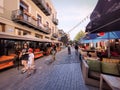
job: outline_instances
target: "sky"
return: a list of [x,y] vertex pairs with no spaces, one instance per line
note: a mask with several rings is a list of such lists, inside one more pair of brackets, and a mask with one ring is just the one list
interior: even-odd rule
[[87,24],[88,24],[89,20],[89,18],[85,19],[84,18],[90,15],[91,11],[92,12],[96,5],[98,0],[51,0],[57,12],[57,18],[59,21],[58,25],[58,29],[63,29],[64,31],[64,32],[68,33],[68,31],[69,31],[75,26],[82,21],[82,23],[77,26],[79,27],[77,27],[70,32],[69,32],[71,40],[73,40],[77,33],[81,30],[83,30],[84,31]]

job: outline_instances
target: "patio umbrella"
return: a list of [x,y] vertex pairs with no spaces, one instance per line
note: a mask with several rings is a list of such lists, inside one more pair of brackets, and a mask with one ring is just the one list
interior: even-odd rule
[[95,33],[102,32],[117,31],[115,30],[119,31],[120,29],[120,0],[98,0],[98,2],[90,17],[90,21],[86,28],[86,32]]
[[94,40],[97,41],[95,40],[101,41],[99,40],[103,40],[107,39],[105,40],[114,39],[120,39],[120,31],[114,31],[112,32],[106,32],[102,35],[100,35],[97,33],[88,34],[84,37],[81,39],[81,41],[86,40]]
[[99,37],[98,36],[95,32],[94,34],[85,34],[87,35],[79,40],[81,43],[88,43],[93,42],[97,42],[104,39],[98,38],[100,39],[96,39]]
[[112,39],[119,39],[120,37],[120,31],[114,31],[110,32],[106,32],[105,35],[98,37],[96,38],[101,39],[109,39],[107,40]]

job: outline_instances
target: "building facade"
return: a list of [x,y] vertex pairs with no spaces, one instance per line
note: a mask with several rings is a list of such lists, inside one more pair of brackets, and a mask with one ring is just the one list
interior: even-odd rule
[[54,8],[50,0],[0,0],[0,32],[16,35],[23,36],[28,34],[38,38],[44,39],[57,40],[58,36],[58,30],[57,26],[58,24],[57,13]]
[[62,42],[63,42],[64,46],[65,45],[69,42],[67,41],[70,41],[70,35],[66,33],[65,33],[63,29],[59,29],[58,32],[58,40]]

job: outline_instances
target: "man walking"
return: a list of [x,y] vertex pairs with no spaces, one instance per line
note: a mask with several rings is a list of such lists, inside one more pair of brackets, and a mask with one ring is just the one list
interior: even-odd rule
[[69,43],[68,45],[68,53],[70,56],[71,52],[71,47]]
[[75,44],[75,54],[78,55],[78,46],[79,45]]

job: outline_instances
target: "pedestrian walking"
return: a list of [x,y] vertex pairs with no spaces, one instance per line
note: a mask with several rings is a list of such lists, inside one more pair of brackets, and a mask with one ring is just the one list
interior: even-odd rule
[[71,45],[69,43],[68,48],[68,53],[70,56],[71,52]]
[[74,49],[75,47],[75,54],[78,55],[78,49],[79,49],[77,44],[76,43]]
[[26,75],[29,76],[32,74],[32,70],[34,72],[36,72],[35,64],[34,59],[33,49],[31,48],[28,49],[29,56],[27,66],[28,64],[27,71],[28,74]]
[[21,61],[19,57],[21,52],[20,48],[16,48],[15,51],[16,56],[15,63],[15,68],[17,64],[17,68],[19,71],[19,67],[21,62],[19,61]]
[[21,61],[21,63],[23,66],[22,70],[21,68],[21,73],[25,73],[27,70],[27,64],[29,55],[28,52],[28,45],[29,44],[25,43],[21,52],[20,53],[19,57]]
[[56,55],[57,51],[56,46],[53,42],[52,44],[51,50],[52,58],[53,62],[56,58]]

